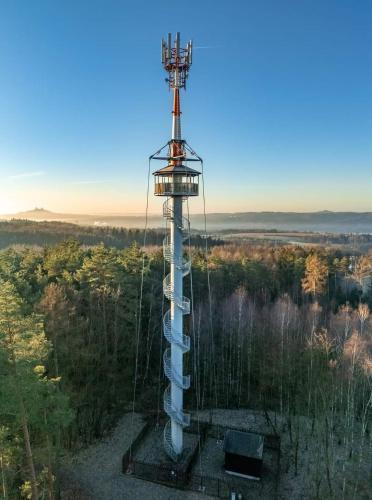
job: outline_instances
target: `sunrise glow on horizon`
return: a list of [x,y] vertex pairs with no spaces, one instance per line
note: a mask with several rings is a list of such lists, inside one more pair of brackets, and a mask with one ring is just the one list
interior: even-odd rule
[[[205,160],[205,180],[208,212],[270,211],[372,211],[370,188],[372,184],[372,98],[371,30],[372,6],[364,1],[364,9],[355,9],[351,2],[319,1],[298,5],[288,0],[279,3],[272,0],[265,2],[214,3],[214,23],[208,23],[211,3],[191,2],[190,16],[179,26],[172,26],[168,3],[148,5],[148,16],[141,16],[141,4],[106,2],[102,4],[86,2],[64,5],[63,12],[57,4],[41,1],[40,8],[17,2],[6,2],[2,9],[0,36],[2,43],[2,82],[0,96],[0,171],[2,178],[0,189],[0,214],[10,214],[39,207],[61,213],[104,214],[142,214],[146,209],[147,157],[170,138],[171,104],[157,50],[161,37],[170,30],[180,30],[185,39],[193,38],[195,47],[189,90],[182,92],[183,134]],[[153,196],[153,180],[151,175],[149,213],[161,213],[161,202]],[[202,213],[202,198],[190,201],[191,213]]]

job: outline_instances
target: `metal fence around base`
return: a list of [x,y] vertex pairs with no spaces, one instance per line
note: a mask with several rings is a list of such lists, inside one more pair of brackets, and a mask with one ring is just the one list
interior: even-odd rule
[[[196,423],[194,420],[188,430],[199,433],[199,441],[197,446],[187,465],[183,465],[171,462],[159,465],[139,461],[133,458],[129,451],[123,456],[123,472],[132,474],[141,479],[162,484],[179,489],[192,491],[219,498],[231,498],[232,492],[240,492],[242,485],[237,483],[231,478],[222,479],[192,472],[192,468],[197,458],[199,452],[207,437],[212,437],[220,439],[224,435],[225,427],[214,425],[208,425],[204,423]],[[276,491],[280,464],[280,438],[274,435],[264,434],[265,438],[265,447],[273,449],[277,452],[277,467],[275,489]],[[148,426],[146,426],[131,447],[132,454],[137,447],[140,441],[148,430]],[[255,495],[259,495],[257,489],[262,485],[257,483],[256,485],[250,484],[250,491],[255,490]],[[277,493],[273,493],[273,499]]]
[[[186,491],[191,491],[218,498],[231,498],[232,492],[239,493],[243,493],[245,499],[247,494],[253,496],[247,498],[259,498],[261,494],[262,483],[256,482],[251,482],[244,484],[236,482],[231,478],[225,480],[223,479],[195,473],[187,473],[183,470],[166,466],[161,466],[135,461],[131,464],[131,474],[140,479]],[[276,494],[273,490],[272,498],[276,498]]]
[[148,481],[162,484],[179,489],[198,492],[211,496],[222,498],[228,498],[234,490],[233,485],[226,481],[204,475],[185,473],[181,470],[174,468],[154,465],[137,461],[133,461],[131,473],[136,477]]
[[196,474],[190,476],[189,481],[187,485],[187,489],[192,491],[199,492],[207,495],[212,496],[223,498],[229,498],[233,489],[229,483],[220,479]]
[[184,489],[187,482],[187,476],[182,469],[181,471],[176,467],[156,465],[142,462],[138,461],[134,461],[132,465],[132,474],[137,477],[153,482],[164,484],[177,488]]

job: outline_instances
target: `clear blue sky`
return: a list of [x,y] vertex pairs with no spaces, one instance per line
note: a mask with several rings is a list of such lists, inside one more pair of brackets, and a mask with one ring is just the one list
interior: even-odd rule
[[[171,97],[164,82],[165,75],[160,63],[160,38],[169,31],[181,31],[182,41],[193,38],[196,49],[187,92],[182,95],[184,137],[205,160],[207,207],[209,211],[314,210],[372,210],[372,2],[368,0],[290,0],[190,1],[62,0],[1,0],[0,21],[0,212],[28,209],[36,205],[56,211],[93,213],[104,212],[144,212],[147,157],[169,139]],[[151,196],[150,211],[159,212],[161,201]],[[192,200],[193,211],[200,211],[200,201]]]

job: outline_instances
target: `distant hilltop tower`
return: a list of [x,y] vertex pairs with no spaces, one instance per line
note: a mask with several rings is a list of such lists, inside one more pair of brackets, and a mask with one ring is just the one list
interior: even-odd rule
[[[183,216],[183,202],[190,196],[198,196],[198,181],[200,173],[184,164],[190,161],[203,161],[182,138],[181,127],[180,89],[186,87],[186,82],[192,62],[192,44],[190,40],[184,49],[180,47],[180,36],[178,32],[172,45],[172,37],[169,33],[167,41],[162,40],[161,49],[161,61],[168,75],[167,81],[173,93],[172,128],[171,141],[149,158],[168,162],[166,166],[154,172],[155,186],[155,195],[168,197],[163,205],[163,215],[170,223],[170,231],[164,240],[163,246],[164,258],[170,265],[170,272],[163,281],[163,290],[166,297],[171,303],[163,318],[163,333],[170,345],[163,354],[164,373],[170,382],[164,393],[164,410],[170,418],[164,429],[164,447],[171,459],[177,461],[183,450],[183,428],[190,424],[190,415],[183,411],[183,391],[190,387],[190,375],[183,375],[183,355],[190,350],[190,337],[183,334],[183,316],[190,314],[190,300],[183,296],[183,278],[190,273],[191,261],[183,253],[183,241],[189,238],[190,231],[189,220]],[[161,152],[166,149],[167,153],[162,156]]]

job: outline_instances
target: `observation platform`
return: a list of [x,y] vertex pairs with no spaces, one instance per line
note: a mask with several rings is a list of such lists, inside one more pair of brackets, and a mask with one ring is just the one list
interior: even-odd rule
[[159,170],[158,170],[153,173],[155,180],[154,194],[158,196],[198,196],[199,192],[199,187],[198,180],[200,173],[193,169],[184,165],[169,165]]

